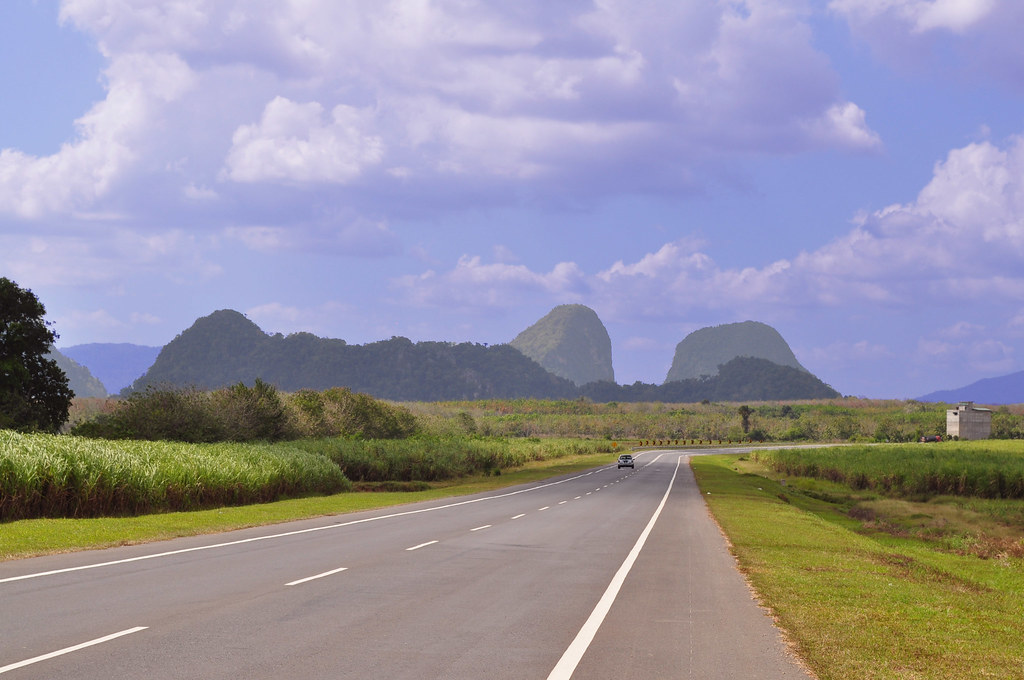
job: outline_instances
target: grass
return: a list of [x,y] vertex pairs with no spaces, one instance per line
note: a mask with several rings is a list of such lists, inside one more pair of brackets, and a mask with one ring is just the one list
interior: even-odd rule
[[736,456],[693,457],[692,466],[711,510],[728,537],[741,569],[788,635],[798,653],[821,680],[868,678],[928,679],[1024,677],[1024,640],[1018,631],[1024,611],[1024,560],[1006,554],[987,560],[970,553],[950,552],[947,546],[915,536],[904,537],[872,529],[846,513],[851,502],[840,485],[816,486],[807,494],[789,478],[785,487],[766,470]]
[[413,492],[343,493],[326,496],[293,499],[239,507],[229,507],[190,512],[174,512],[128,517],[33,519],[4,523],[0,532],[0,561],[68,551],[103,548],[219,532],[302,519],[368,510],[415,502],[483,492],[571,473],[612,462],[616,453],[565,454],[561,458],[526,462],[518,469],[496,475],[479,475],[459,480],[431,484],[428,490]]
[[856,489],[871,489],[882,493],[903,496],[929,496],[943,494],[974,497],[1024,499],[1024,444],[1018,441],[981,441],[977,442],[944,442],[926,445],[914,444],[813,449],[783,449],[760,452],[756,456],[777,472],[798,476],[820,478],[844,484]]
[[258,503],[301,494],[338,492],[352,487],[339,468],[324,457],[287,444],[189,444],[173,442],[109,441],[64,435],[26,434],[0,430],[0,521],[38,517],[87,517]]

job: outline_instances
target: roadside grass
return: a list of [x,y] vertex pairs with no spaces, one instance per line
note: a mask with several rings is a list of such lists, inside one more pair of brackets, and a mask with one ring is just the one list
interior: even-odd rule
[[596,453],[569,455],[554,459],[527,462],[516,469],[503,471],[501,475],[482,474],[461,479],[430,483],[427,490],[406,492],[342,493],[326,496],[318,496],[251,505],[186,512],[170,512],[127,517],[40,519],[21,520],[0,524],[0,561],[71,551],[104,548],[228,531],[295,520],[357,512],[428,500],[485,492],[573,473],[613,462],[616,454]]
[[1024,609],[1024,559],[1003,553],[991,559],[949,551],[948,544],[876,529],[847,514],[848,508],[864,499],[852,497],[850,488],[817,480],[803,488],[787,477],[785,486],[753,462],[734,455],[692,457],[691,464],[710,510],[729,539],[741,570],[789,638],[797,653],[821,680],[849,680],[859,678],[935,679],[1024,678],[1024,639],[1019,632]]

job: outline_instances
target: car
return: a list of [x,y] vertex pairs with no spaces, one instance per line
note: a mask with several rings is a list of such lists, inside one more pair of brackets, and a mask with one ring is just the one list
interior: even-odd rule
[[634,460],[632,456],[628,454],[624,454],[619,456],[618,461],[618,468],[626,467],[635,468]]

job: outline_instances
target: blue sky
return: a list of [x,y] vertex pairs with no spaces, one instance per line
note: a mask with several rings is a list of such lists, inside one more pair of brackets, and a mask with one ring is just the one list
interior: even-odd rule
[[389,338],[505,343],[560,303],[582,303],[596,310],[611,334],[616,381],[662,383],[679,340],[700,327],[753,319],[777,328],[805,366],[845,395],[906,398],[1024,369],[1024,49],[1019,40],[1024,4],[1011,0],[595,0],[489,2],[469,0],[180,0],[8,0],[0,11],[0,273],[40,296],[63,346],[93,342],[167,343],[199,317],[224,308],[240,310],[267,332],[307,331],[360,344]]

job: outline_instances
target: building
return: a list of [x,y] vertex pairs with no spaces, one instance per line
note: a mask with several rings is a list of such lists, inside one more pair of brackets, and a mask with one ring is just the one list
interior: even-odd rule
[[991,434],[992,411],[990,409],[975,407],[972,401],[959,402],[958,408],[947,410],[947,436],[954,437],[964,440],[988,439]]

